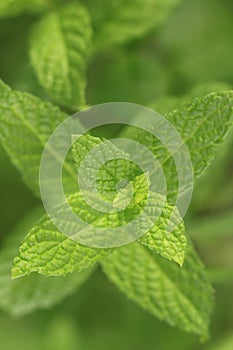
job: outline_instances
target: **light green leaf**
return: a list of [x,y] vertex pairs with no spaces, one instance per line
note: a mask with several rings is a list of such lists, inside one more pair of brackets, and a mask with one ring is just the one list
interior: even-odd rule
[[[44,216],[32,229],[26,237],[20,247],[19,256],[15,258],[12,273],[13,277],[17,277],[29,274],[34,271],[47,275],[65,275],[76,270],[81,271],[104,257],[112,251],[108,249],[93,248],[81,245],[67,237],[58,230],[47,216]],[[115,194],[117,199],[116,185],[123,175],[129,175],[131,182],[134,182],[135,191],[132,201],[125,210],[103,213],[99,203],[99,210],[88,204],[82,194],[78,192],[68,197],[67,200],[69,205],[75,214],[83,221],[92,225],[93,229],[91,240],[93,245],[93,239],[97,239],[95,235],[95,226],[100,227],[117,227],[125,225],[139,215],[144,205],[143,201],[147,198],[147,181],[145,181],[145,175],[136,176],[134,169],[128,166],[120,167],[118,163],[109,162],[104,165],[104,168],[99,170],[99,188],[102,193],[110,195]],[[182,265],[184,259],[186,244],[186,239],[184,233],[184,227],[177,212],[175,218],[178,222],[174,222],[174,230],[170,233],[166,231],[168,222],[173,208],[166,204],[164,208],[162,207],[164,200],[161,195],[153,195],[150,198],[149,206],[145,211],[146,215],[144,220],[139,221],[139,225],[134,227],[136,233],[139,229],[139,236],[147,221],[152,220],[156,217],[152,224],[154,223],[152,230],[145,230],[146,235],[141,240],[142,243],[163,256]],[[103,140],[87,135],[79,138],[74,144],[73,151],[77,167],[79,167],[83,158],[93,147],[99,144]],[[61,203],[57,209],[60,214],[59,219],[67,229],[72,228],[73,223],[68,220],[66,214],[66,210]],[[86,232],[85,227],[80,225],[79,232],[79,237],[85,237]],[[95,195],[88,193],[88,197],[94,204],[98,203]],[[113,144],[109,143],[108,151],[116,152],[117,148]],[[95,168],[96,159],[91,158],[92,169]],[[162,214],[157,221],[158,211],[162,208]],[[106,237],[104,235],[103,240],[107,238],[111,240],[112,236]],[[96,246],[100,246],[99,240]],[[122,157],[125,153],[122,150]],[[127,161],[127,159],[122,159],[122,161]],[[146,189],[146,194],[142,189]],[[89,240],[89,236],[85,239]]]
[[224,208],[230,207],[232,202],[233,188],[232,174],[231,170],[232,164],[233,131],[231,127],[224,142],[218,150],[216,158],[198,182],[193,195],[192,204],[192,210],[198,213],[209,211],[220,211]]
[[[44,215],[33,227],[25,238],[20,246],[18,255],[14,260],[12,271],[12,277],[15,278],[31,274],[33,272],[37,272],[49,276],[65,276],[69,273],[84,270],[104,257],[111,252],[111,249],[106,249],[94,248],[82,245],[60,232],[47,215]],[[82,220],[89,223],[93,223],[100,218],[93,209],[88,206],[79,193],[67,197],[67,202],[76,215],[79,215]],[[62,214],[61,221],[64,222],[65,209],[62,202],[58,208]],[[72,227],[72,222],[67,221],[66,224]],[[115,218],[111,219],[117,225]],[[84,228],[81,226],[80,230]]]
[[[155,252],[159,254],[167,259],[175,262],[182,266],[184,262],[186,254],[187,242],[183,220],[181,220],[180,215],[177,209],[174,210],[174,207],[165,202],[160,216],[153,226],[148,232],[147,234],[139,239],[139,242]],[[150,200],[150,205],[148,211],[148,217],[150,218],[153,212],[156,212],[160,206],[164,204],[164,199],[160,196],[154,194]],[[171,220],[172,220],[172,230],[173,231],[169,232],[168,227]]]
[[[81,245],[66,236],[60,232],[58,230],[47,216],[43,216],[39,222],[33,227],[25,238],[20,246],[18,255],[14,260],[12,275],[15,278],[23,276],[35,272],[50,276],[64,276],[69,273],[76,271],[81,271],[92,265],[113,251],[108,249],[93,248]],[[170,207],[163,209],[163,216],[154,225],[152,230],[147,233],[142,239],[142,243],[163,256],[180,264],[183,263],[186,245],[186,241],[183,230],[183,224],[181,224],[170,234],[166,232],[167,215],[170,214]],[[118,227],[130,221],[134,216],[140,212],[139,206],[128,209],[126,212],[108,213],[103,214],[88,206],[80,193],[76,193],[68,198],[68,203],[72,210],[84,221],[98,227]],[[65,209],[62,205],[57,209],[63,213],[60,221],[64,222]],[[149,219],[153,218],[151,212],[156,216],[156,207],[154,206],[148,215]],[[70,225],[72,228],[72,222],[66,221],[66,228]],[[85,229],[82,234],[83,227],[80,226],[80,233],[85,236]],[[91,239],[94,243],[95,236]],[[145,222],[141,222],[142,228]],[[135,232],[138,228],[139,227],[135,227]],[[93,234],[96,234],[94,229]],[[157,201],[159,207],[159,201]]]
[[208,337],[208,326],[213,300],[213,291],[206,277],[202,264],[191,246],[189,246],[184,265],[182,268],[173,263],[167,261],[137,243],[134,243],[115,250],[111,256],[102,261],[103,270],[110,280],[124,293],[132,300],[151,313],[160,319],[165,321],[172,326],[176,326],[188,332],[192,332],[203,337]]
[[[13,163],[21,173],[26,184],[39,196],[39,169],[42,153],[49,138],[58,125],[69,116],[64,113],[57,107],[50,103],[42,101],[40,99],[29,94],[12,90],[0,80],[0,140],[3,146],[10,157]],[[67,183],[73,184],[69,175],[67,176]]]
[[0,252],[0,308],[15,316],[21,316],[39,308],[48,308],[59,302],[67,296],[75,292],[86,280],[90,275],[93,269],[89,269],[79,273],[77,272],[71,275],[64,277],[47,277],[37,274],[33,274],[27,277],[21,279],[13,280],[11,278],[11,270],[12,260],[17,253],[18,247],[25,234],[33,223],[41,214],[42,210],[40,209],[30,213],[20,222],[12,233],[6,240]]
[[195,98],[190,102],[185,103],[181,108],[172,112],[167,115],[168,120],[174,125],[182,137],[190,153],[193,166],[194,176],[196,180],[210,164],[215,157],[218,148],[224,140],[226,135],[233,123],[233,91],[226,91],[228,92],[212,93],[202,98]]
[[[148,181],[145,174],[138,175],[142,172],[135,164],[127,159],[127,154],[122,150],[120,150],[109,141],[106,150],[102,149],[101,156],[99,151],[89,159],[86,172],[83,176],[87,178],[91,177],[91,172],[99,168],[99,163],[102,159],[106,160],[110,152],[115,157],[120,155],[123,159],[118,158],[104,163],[106,164],[100,168],[96,179],[97,188],[103,197],[113,201],[114,206],[125,207],[124,204],[130,202],[125,212],[118,212],[117,216],[120,224],[132,221],[143,210],[147,218],[134,227],[135,233],[140,237],[140,229],[143,233],[147,224],[151,228],[151,222],[155,223],[150,230],[145,231],[145,235],[139,239],[140,242],[164,257],[177,263],[182,265],[185,257],[186,243],[185,230],[184,225],[177,210],[166,202],[165,198],[161,195],[150,192],[150,196],[148,198]],[[106,140],[88,135],[81,135],[74,144],[73,149],[73,155],[78,169],[81,167],[82,161],[92,149]],[[117,191],[117,185],[122,179],[131,181],[119,191]],[[172,232],[168,232],[168,224],[172,218],[173,223]],[[109,216],[105,216],[106,223],[110,221]],[[158,214],[161,209],[161,215]]]
[[[94,185],[96,180],[97,188],[103,197],[112,200],[116,198],[117,194],[117,186],[121,180],[127,180],[132,182],[136,177],[142,173],[141,169],[136,165],[128,160],[128,154],[123,150],[116,147],[112,142],[108,141],[109,142],[96,151],[94,149],[93,152],[89,157],[85,164],[83,177],[92,179]],[[103,138],[94,137],[90,135],[81,135],[73,145],[72,152],[77,169],[78,171],[84,159],[94,147],[99,146],[107,140]],[[108,160],[110,156],[111,154],[111,160]],[[95,180],[95,174],[97,175]]]
[[42,12],[46,9],[48,8],[48,2],[45,0],[0,0],[0,18],[11,17],[19,15],[26,12],[27,13],[38,13]]
[[[232,158],[233,129],[231,128],[225,139],[223,144],[219,148],[216,153],[216,158],[211,165],[199,180],[194,189],[191,208],[192,212],[202,212],[207,210],[213,210],[230,205],[232,197],[232,188],[233,186],[228,168]],[[202,97],[214,91],[214,93],[231,90],[232,86],[227,83],[215,81],[211,82],[203,83],[195,85],[192,88],[188,93],[183,96],[168,96],[161,98],[150,104],[150,107],[162,114],[168,113],[176,108],[179,108],[183,103],[187,102],[194,97]],[[220,182],[224,183],[224,187],[218,185]],[[214,172],[215,176],[211,176]]]
[[75,110],[81,108],[85,103],[85,96],[86,80],[85,75],[87,59],[87,54],[90,48],[91,38],[91,29],[89,16],[85,8],[76,3],[72,3],[54,12],[49,14],[36,24],[32,33],[30,44],[30,57],[37,76],[40,83],[51,97],[53,99],[60,104]]
[[[193,167],[194,179],[197,180],[215,157],[218,147],[222,144],[227,133],[233,123],[233,91],[226,91],[228,92],[213,93],[201,98],[195,98],[190,101],[185,103],[179,108],[165,115],[165,116],[177,130],[182,138],[189,152]],[[169,200],[174,203],[177,191],[177,181],[174,177],[176,173],[176,168],[173,160],[169,152],[165,147],[161,145],[160,141],[153,136],[141,130],[138,131],[130,127],[122,131],[121,136],[133,139],[143,144],[154,153],[162,166],[164,171],[167,183],[167,192]]]
[[119,0],[115,1],[101,0],[97,2],[94,0],[87,0],[87,6],[92,16],[93,24],[96,34],[96,40],[97,46],[103,47],[110,44],[117,44],[142,37],[165,22],[174,9],[182,0]]

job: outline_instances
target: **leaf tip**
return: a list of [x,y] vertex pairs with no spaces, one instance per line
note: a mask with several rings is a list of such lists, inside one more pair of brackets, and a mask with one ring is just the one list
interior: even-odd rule
[[21,277],[26,276],[26,273],[24,273],[17,267],[13,266],[11,270],[11,279],[14,280]]
[[181,268],[183,267],[185,260],[185,251],[182,251],[181,253],[173,257],[172,260]]

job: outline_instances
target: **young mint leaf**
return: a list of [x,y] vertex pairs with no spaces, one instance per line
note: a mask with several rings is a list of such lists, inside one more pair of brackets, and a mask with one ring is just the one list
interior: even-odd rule
[[[185,227],[183,222],[177,209],[165,202],[164,206],[164,199],[161,195],[153,194],[150,199],[150,205],[148,209],[148,217],[150,218],[152,215],[159,207],[163,208],[160,216],[157,220],[152,228],[148,232],[148,233],[139,239],[140,243],[169,260],[173,261],[182,266],[184,262],[186,254],[187,243],[187,239],[185,233]],[[171,219],[172,219],[173,228],[171,232],[168,231],[169,224]]]
[[30,56],[33,67],[40,83],[51,97],[59,104],[75,110],[81,108],[85,103],[85,94],[86,82],[85,75],[87,59],[87,54],[90,48],[92,30],[88,13],[84,7],[76,3],[71,3],[41,19],[35,26],[30,41]]
[[[222,209],[220,208],[226,208],[230,207],[232,202],[233,189],[232,173],[231,169],[232,161],[233,132],[233,128],[231,128],[223,144],[218,150],[216,158],[198,182],[198,183],[193,194],[192,203],[192,212],[199,213],[207,211],[217,211]],[[220,186],[220,184],[224,184],[224,186]]]
[[[42,101],[40,99],[29,94],[12,90],[0,80],[0,140],[3,146],[10,157],[13,163],[21,173],[26,184],[39,196],[39,169],[41,157],[45,146],[49,138],[58,125],[69,116],[64,113],[57,107],[50,103]],[[71,185],[71,179],[65,169],[67,184]]]
[[[47,216],[44,216],[32,229],[24,240],[20,247],[19,256],[15,258],[12,273],[13,277],[17,277],[29,274],[34,271],[47,275],[65,275],[76,270],[80,271],[90,266],[110,253],[111,249],[97,249],[81,245],[65,236],[58,230]],[[141,175],[133,179],[135,182],[135,192],[132,203],[125,211],[110,213],[102,213],[87,204],[81,193],[77,193],[68,197],[68,203],[75,214],[79,216],[81,220],[99,227],[118,227],[130,222],[133,218],[139,214],[144,205],[141,201],[145,199],[145,194],[141,192],[145,184]],[[166,226],[173,208],[167,205],[162,209],[162,215],[149,232],[142,238],[142,243],[163,256],[182,265],[184,258],[186,243],[183,224],[175,223],[174,232],[170,233],[166,231]],[[99,143],[102,140],[88,135],[79,138],[74,144],[73,151],[77,166],[81,166],[81,160],[92,147]],[[123,168],[111,165],[109,173],[111,175],[109,179],[105,177],[103,182],[105,187],[110,185],[115,189],[115,185],[122,175],[125,175],[125,171],[121,172]],[[150,199],[148,210],[148,220],[152,220],[157,213],[163,203],[161,196],[154,195]],[[139,223],[139,227],[135,227],[135,231],[141,229],[146,222],[143,221]],[[58,211],[64,214],[66,210],[61,205]],[[109,143],[111,150],[116,151],[116,147],[113,144]],[[96,202],[96,196],[92,196],[89,192],[89,198]],[[96,160],[91,158],[92,168],[94,168]],[[100,170],[99,183],[101,191],[101,172]],[[67,222],[65,227],[72,226],[72,222]],[[64,215],[59,220],[64,221]],[[84,227],[80,227],[81,234]],[[106,175],[108,169],[106,164]],[[85,229],[83,233],[85,236]]]
[[[133,220],[143,209],[147,219],[143,220],[134,227],[136,233],[140,236],[140,230],[145,230],[145,225],[152,221],[154,224],[150,230],[147,230],[145,235],[139,239],[140,242],[164,257],[177,263],[182,265],[185,257],[186,243],[185,230],[184,225],[177,210],[168,204],[163,196],[155,193],[150,192],[150,196],[148,198],[148,183],[144,173],[142,175],[133,162],[127,161],[127,154],[122,150],[120,150],[110,142],[108,142],[106,152],[98,153],[99,159],[94,156],[90,157],[85,178],[91,177],[91,172],[99,168],[100,159],[106,160],[110,151],[114,156],[121,155],[123,159],[115,159],[106,163],[99,171],[96,179],[97,187],[103,197],[113,201],[115,206],[121,205],[129,199],[131,195],[131,188],[126,187],[117,193],[116,187],[120,180],[124,179],[128,179],[133,189],[133,195],[130,204],[125,212],[126,214],[119,212],[118,216],[122,224],[127,216],[128,221]],[[105,140],[89,135],[82,135],[75,142],[72,149],[77,169],[79,169],[85,156],[95,147]],[[168,224],[171,217],[173,221],[173,228],[172,232],[168,232]],[[158,210],[161,210],[161,214],[158,218]],[[95,183],[95,177],[92,182]]]
[[[223,142],[228,131],[233,123],[233,91],[226,91],[228,92],[213,93],[201,98],[195,98],[190,101],[185,103],[179,108],[165,115],[165,116],[177,130],[182,138],[189,152],[193,167],[194,179],[197,180],[215,157],[218,148]],[[164,171],[167,183],[167,192],[170,202],[174,204],[177,194],[177,182],[174,176],[176,169],[174,162],[169,152],[161,143],[161,142],[152,135],[142,130],[137,131],[137,129],[129,127],[124,129],[120,136],[124,137],[128,137],[143,144],[153,152],[159,161]],[[143,155],[139,156],[143,159]]]
[[[100,192],[102,196],[110,200],[116,198],[117,192],[117,185],[122,179],[126,179],[130,181],[134,180],[136,176],[140,175],[142,172],[140,168],[132,162],[127,159],[128,155],[125,151],[121,150],[112,143],[108,141],[103,148],[99,150],[97,154],[93,153],[89,158],[85,164],[83,177],[89,178],[93,181],[93,185],[96,181],[97,188]],[[78,171],[83,160],[94,147],[98,145],[107,140],[103,138],[94,137],[90,135],[83,135],[76,140],[77,141],[73,144],[72,151],[73,157]],[[110,154],[112,159],[113,160],[108,161]],[[96,180],[95,178],[96,172],[97,173]]]
[[[141,171],[134,164],[127,159],[127,154],[122,150],[117,149],[117,147],[108,141],[108,148],[100,154],[98,158],[94,157],[90,157],[87,173],[82,176],[89,178],[91,172],[99,168],[100,159],[106,160],[110,152],[114,157],[121,155],[123,159],[113,159],[112,161],[106,162],[104,166],[100,168],[96,181],[97,188],[104,197],[110,200],[114,200],[115,207],[119,201],[121,205],[129,199],[131,193],[127,192],[132,188],[123,188],[117,195],[116,187],[120,180],[124,179],[128,179],[134,190],[134,194],[132,199],[130,208],[137,208],[127,212],[127,217],[133,219],[135,213],[139,214],[142,208],[150,221],[157,216],[158,210],[162,210],[161,214],[152,227],[145,236],[139,239],[140,242],[164,257],[175,262],[182,266],[184,260],[186,245],[185,229],[183,223],[177,210],[174,211],[174,207],[170,206],[161,195],[157,194],[151,192],[148,199],[148,183],[145,174],[139,175]],[[99,145],[106,140],[88,135],[83,135],[75,141],[72,149],[77,169],[79,169],[84,158],[95,146]],[[172,232],[167,232],[167,225],[171,216],[174,221],[174,228]],[[146,223],[143,221],[135,229],[140,235],[140,231]],[[148,200],[148,206],[145,208],[147,202]]]
[[49,3],[45,0],[0,0],[0,17],[4,18],[16,16],[26,12],[27,13],[38,13],[42,12],[47,9]]
[[[52,276],[64,276],[69,273],[76,271],[81,271],[92,265],[96,262],[102,259],[107,255],[112,252],[112,249],[107,249],[93,248],[81,245],[66,236],[60,232],[58,230],[47,216],[43,216],[39,222],[32,228],[20,246],[19,254],[14,260],[14,265],[12,271],[12,275],[14,278],[30,274],[32,272],[38,272],[45,275]],[[183,230],[183,224],[179,224],[172,233],[166,233],[166,224],[170,214],[171,208],[167,206],[163,209],[162,216],[155,224],[152,230],[147,233],[141,240],[142,244],[146,245],[152,250],[171,260],[175,261],[181,265],[183,263],[186,245],[186,241]],[[108,227],[109,223],[113,227],[118,227],[130,220],[132,216],[139,213],[140,208],[136,207],[130,208],[126,213],[109,213],[103,214],[96,211],[87,205],[80,193],[76,193],[68,198],[68,202],[73,211],[84,221],[99,227]],[[156,208],[153,203],[154,207],[150,208],[149,218],[153,217],[150,211],[156,215]],[[67,221],[66,227],[73,224]],[[64,210],[61,204],[60,211],[63,212]],[[160,201],[156,200],[157,208]],[[84,227],[80,227],[81,234]],[[144,222],[139,223],[143,226]],[[135,227],[135,232],[138,228],[139,227]],[[83,233],[85,236],[85,229]]]
[[31,211],[21,222],[20,222],[12,233],[5,241],[0,253],[0,308],[14,316],[21,316],[31,312],[39,308],[47,308],[56,304],[69,295],[75,292],[86,280],[90,275],[93,269],[89,269],[79,273],[77,272],[71,275],[64,277],[47,277],[37,274],[33,274],[25,278],[14,280],[11,279],[11,272],[12,260],[17,253],[20,241],[24,238],[25,234],[36,219],[41,215],[42,209]]
[[[65,235],[58,230],[46,214],[33,226],[33,227],[23,241],[19,249],[19,254],[14,260],[12,271],[12,277],[15,278],[31,274],[33,271],[48,276],[65,276],[69,273],[84,270],[104,257],[111,252],[111,249],[105,249],[93,248],[79,244],[74,240]],[[91,224],[99,219],[94,210],[91,211],[79,193],[77,193],[67,198],[68,203],[76,215],[80,215],[81,219],[85,220]],[[64,212],[64,208],[62,204],[60,206],[60,210]],[[66,224],[72,226],[72,222],[68,222]]]
[[[219,148],[216,153],[216,158],[211,165],[199,180],[197,186],[195,186],[193,195],[191,208],[192,212],[202,212],[207,210],[215,210],[224,206],[230,205],[232,197],[232,181],[228,169],[231,158],[231,154],[233,138],[233,129],[231,128],[225,139],[223,144]],[[183,103],[190,101],[190,98],[197,97],[202,97],[214,91],[216,92],[214,93],[231,90],[232,85],[222,82],[214,81],[212,82],[202,83],[194,86],[188,93],[183,96],[168,96],[158,99],[150,105],[151,108],[163,114],[167,113],[178,108]],[[218,186],[220,182],[224,182],[224,188]],[[215,176],[211,176],[214,172]]]
[[163,24],[177,5],[182,1],[180,0],[133,0],[119,0],[115,1],[101,0],[97,2],[94,0],[87,0],[87,6],[92,16],[93,24],[96,34],[96,40],[97,46],[103,47],[110,44],[118,44],[145,36],[149,32]]
[[169,324],[204,337],[208,337],[208,324],[213,302],[213,291],[208,281],[201,262],[190,244],[184,264],[182,268],[173,263],[167,261],[137,243],[134,243],[115,250],[110,258],[109,256],[101,262],[104,271],[108,278],[125,294],[132,300],[151,313],[160,319],[165,321]]
[[228,92],[212,93],[202,98],[195,98],[191,101],[186,103],[179,109],[172,112],[167,115],[168,120],[174,125],[182,137],[190,153],[195,179],[197,179],[210,164],[215,157],[217,149],[222,143],[226,135],[233,123],[233,91],[226,91]]

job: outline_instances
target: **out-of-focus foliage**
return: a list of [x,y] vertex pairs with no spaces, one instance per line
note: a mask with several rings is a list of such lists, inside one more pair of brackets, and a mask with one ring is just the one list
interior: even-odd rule
[[162,32],[159,40],[164,49],[171,55],[170,65],[173,72],[174,86],[175,88],[175,80],[180,78],[185,80],[192,84],[196,82],[203,82],[214,79],[228,82],[232,82],[233,77],[231,57],[233,53],[233,47],[231,44],[231,39],[233,35],[232,14],[232,2],[227,0],[220,1],[212,0],[190,0],[185,2],[178,12],[171,18]]
[[30,42],[30,54],[33,65],[39,81],[48,93],[56,102],[67,107],[75,110],[81,107],[85,104],[86,72],[87,58],[87,54],[91,49],[91,36],[92,32],[89,15],[85,8],[77,4],[72,4],[42,18],[35,26]]
[[99,0],[98,3],[94,0],[87,0],[86,3],[89,10],[92,16],[92,21],[94,29],[96,33],[96,45],[105,48],[109,45],[119,44],[143,37],[155,28],[159,26],[168,19],[170,14],[174,9],[182,0],[116,0],[111,1],[105,0]]
[[39,13],[49,7],[48,6],[49,1],[43,0],[20,0],[22,1],[16,0],[1,0],[0,3],[0,18],[6,18],[16,16],[21,14],[25,12],[34,13]]

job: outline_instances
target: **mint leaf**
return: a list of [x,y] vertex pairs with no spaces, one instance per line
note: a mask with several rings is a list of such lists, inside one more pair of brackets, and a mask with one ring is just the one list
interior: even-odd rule
[[15,280],[11,280],[11,272],[12,260],[17,253],[18,247],[25,234],[33,223],[43,211],[39,209],[29,213],[17,226],[9,237],[5,241],[0,253],[0,308],[14,316],[21,316],[31,312],[39,308],[47,308],[56,304],[69,295],[75,292],[86,280],[90,275],[93,269],[89,269],[80,273],[75,273],[65,277],[47,277],[37,274],[33,274],[24,278]]
[[[193,167],[194,179],[197,180],[215,157],[218,147],[222,144],[227,133],[233,122],[233,91],[226,91],[228,92],[213,93],[201,98],[195,98],[190,101],[185,103],[179,108],[165,115],[165,116],[178,131],[189,151]],[[174,162],[169,152],[153,135],[146,132],[129,127],[124,129],[120,136],[124,137],[128,137],[143,144],[153,152],[159,161],[164,171],[167,183],[167,192],[170,203],[175,203],[178,183],[174,176],[176,169]],[[143,159],[143,155],[139,156]]]
[[94,0],[88,0],[87,5],[93,19],[93,24],[96,34],[96,38],[97,46],[103,47],[110,44],[116,44],[123,43],[130,40],[143,37],[149,32],[163,24],[177,5],[182,1],[180,0],[133,0],[135,1],[127,0],[119,0],[115,1],[101,0],[97,2]]
[[[138,225],[133,225],[135,233],[140,237],[140,229],[143,233],[149,221],[154,223],[151,229],[146,230],[145,235],[139,239],[140,242],[164,257],[177,263],[182,265],[185,257],[186,243],[185,230],[184,225],[177,210],[168,204],[163,196],[155,193],[150,192],[150,196],[148,198],[148,184],[144,173],[140,175],[140,171],[135,164],[127,159],[127,154],[122,150],[117,149],[115,145],[108,141],[106,149],[97,152],[98,158],[93,154],[88,161],[86,172],[83,176],[86,179],[92,178],[93,184],[97,183],[97,188],[104,199],[113,200],[114,205],[119,207],[124,206],[132,195],[131,201],[125,212],[118,212],[119,224],[124,224],[126,216],[128,222],[134,219],[143,209],[147,219],[139,222]],[[83,160],[92,149],[106,140],[88,135],[83,135],[76,140],[73,146],[72,152],[74,157],[77,169],[80,169]],[[134,192],[130,192],[131,188],[126,187],[117,192],[116,189],[117,185],[122,179],[129,180]],[[107,162],[107,156],[111,153],[112,157],[120,156],[125,159],[117,158]],[[102,159],[106,162],[100,169],[95,180],[95,169],[99,169]],[[173,224],[173,228],[172,232],[168,232],[168,224],[172,218]],[[111,216],[106,215],[105,219],[107,223],[111,220],[106,218]],[[161,214],[158,218],[158,210],[161,210]]]
[[226,91],[228,92],[212,93],[202,98],[195,98],[188,103],[186,103],[179,109],[172,112],[167,115],[168,120],[173,124],[181,135],[190,153],[193,166],[194,174],[196,180],[210,164],[215,157],[216,151],[221,143],[222,143],[229,129],[233,123],[233,91]]
[[77,110],[85,104],[85,96],[86,80],[85,75],[87,59],[87,54],[90,48],[91,38],[91,29],[89,16],[85,8],[76,3],[71,3],[41,19],[35,26],[33,30],[30,42],[30,55],[33,67],[40,83],[51,97],[53,99],[61,105]]
[[[0,140],[3,146],[10,157],[13,163],[21,173],[26,184],[39,196],[39,169],[41,157],[45,146],[49,138],[58,125],[69,116],[64,113],[57,107],[50,103],[42,101],[40,99],[29,94],[12,90],[0,80]],[[74,185],[69,174],[65,170],[68,186]]]
[[[94,186],[95,180],[98,189],[103,197],[107,198],[110,200],[116,198],[117,194],[117,186],[120,181],[125,179],[132,181],[139,175],[142,173],[141,169],[132,162],[128,161],[129,154],[115,146],[110,140],[105,146],[94,153],[90,155],[84,167],[83,177],[90,178]],[[108,140],[102,138],[94,137],[90,135],[81,135],[73,145],[72,150],[73,157],[78,171],[80,170],[81,163],[93,148]],[[110,156],[111,160],[108,160]]]
[[[19,256],[15,258],[12,273],[13,277],[18,277],[23,276],[35,271],[47,275],[63,275],[75,271],[81,271],[89,266],[102,259],[111,252],[111,249],[104,249],[87,247],[80,244],[64,235],[58,230],[47,216],[44,216],[31,230],[24,240],[20,247]],[[132,226],[140,236],[141,232],[148,220],[154,220],[152,229],[145,231],[146,235],[140,239],[141,243],[165,257],[182,265],[184,258],[186,246],[186,239],[184,233],[184,228],[177,211],[175,216],[174,229],[173,233],[167,232],[167,224],[174,208],[166,204],[162,211],[161,217],[156,221],[158,211],[164,200],[161,195],[153,195],[150,198],[149,206],[146,212],[146,219],[139,221],[138,226]],[[129,169],[128,174],[136,176],[130,180],[134,183],[135,191],[132,202],[125,210],[114,212],[104,213],[100,210],[96,210],[92,205],[88,205],[83,195],[79,192],[67,198],[68,203],[74,213],[82,220],[93,227],[91,239],[97,239],[95,235],[95,226],[100,227],[118,227],[132,221],[140,212],[144,206],[145,195],[144,190],[148,190],[144,174],[137,176]],[[108,189],[107,193],[110,194],[114,193],[116,184],[125,173],[126,167],[118,167],[118,163],[110,163],[104,164],[104,174],[100,168],[99,175],[99,191]],[[101,143],[102,140],[89,135],[85,135],[78,138],[73,147],[73,152],[76,162],[77,167],[81,166],[81,159],[97,144]],[[66,210],[61,202],[57,209],[60,214],[59,220],[64,224],[67,229],[73,225],[66,217]],[[84,226],[80,225],[78,235],[84,237],[87,232]],[[88,193],[89,200],[96,204],[97,202],[96,196]],[[117,148],[112,144],[108,142],[108,150],[116,152]],[[91,158],[92,170],[98,163],[96,159]],[[116,196],[115,201],[116,206],[116,199],[123,201]],[[107,173],[110,177],[104,176],[102,175]],[[102,239],[111,239],[111,236]],[[78,232],[77,227],[74,232]],[[119,227],[119,237],[121,232]],[[124,151],[120,152],[124,155]],[[101,203],[99,207],[101,210]]]
[[[20,246],[19,252],[18,256],[14,259],[12,274],[14,278],[27,275],[33,272],[38,272],[45,275],[52,276],[64,276],[69,273],[76,271],[81,271],[92,265],[113,251],[108,249],[93,248],[81,245],[66,236],[60,232],[58,230],[47,216],[43,216],[39,222],[30,230]],[[166,233],[166,220],[169,219],[170,207],[165,207],[162,216],[154,226],[141,240],[142,243],[163,256],[180,264],[183,263],[186,245],[186,241],[183,230],[183,225],[181,224],[171,233]],[[132,218],[135,213],[138,214],[138,208],[128,209],[127,214],[121,213],[108,213],[104,214],[97,212],[87,205],[85,201],[79,193],[70,196],[67,200],[74,213],[87,223],[95,225],[98,227],[108,227],[109,223],[113,227],[120,226]],[[66,228],[70,225],[72,228],[72,222],[66,221]],[[62,205],[58,208],[59,212],[64,212]],[[151,212],[148,217],[153,218]],[[84,227],[80,227],[81,234]],[[152,213],[156,210],[154,206]],[[64,221],[63,216],[60,221]],[[143,227],[144,222],[140,223]],[[157,205],[160,205],[157,199]],[[94,228],[92,233],[95,234]],[[83,234],[86,234],[85,229]],[[139,227],[135,227],[135,230]]]
[[[192,203],[192,210],[198,213],[208,211],[217,211],[226,208],[230,207],[232,202],[232,192],[233,185],[231,173],[230,169],[232,162],[233,131],[233,128],[231,128],[228,133],[225,141],[218,150],[216,158],[198,182],[198,183],[193,194]],[[220,186],[220,184],[224,184],[224,186]]]
[[25,12],[28,13],[39,13],[45,10],[48,6],[48,4],[46,0],[0,0],[0,18],[2,17],[3,18],[16,16],[21,14]]
[[172,326],[176,326],[188,332],[194,333],[204,337],[208,337],[208,324],[213,302],[213,291],[208,281],[201,262],[191,246],[189,246],[186,256],[185,262],[182,268],[173,263],[167,261],[137,243],[134,243],[115,250],[112,255],[101,262],[104,271],[108,278],[125,294],[132,300],[151,313],[160,319],[165,321]]
[[[159,254],[167,259],[175,262],[182,266],[184,262],[186,254],[187,241],[185,233],[185,227],[183,222],[177,209],[174,212],[174,207],[165,202],[165,204],[163,207],[164,201],[163,197],[155,193],[150,200],[151,202],[148,211],[148,217],[151,217],[153,212],[156,212],[160,206],[163,208],[160,216],[148,233],[139,239],[139,242],[155,252]],[[171,232],[168,231],[168,224],[172,218],[172,222],[173,228]]]
[[[69,273],[84,270],[104,257],[112,251],[109,249],[105,249],[93,248],[79,244],[74,240],[65,235],[58,230],[46,214],[32,227],[32,228],[21,244],[19,250],[19,254],[14,260],[12,271],[12,277],[15,278],[27,275],[33,272],[37,272],[49,276],[65,276]],[[68,203],[74,212],[80,215],[83,220],[86,220],[90,223],[97,220],[94,211],[90,212],[88,207],[80,194],[78,193],[67,198]],[[64,209],[61,203],[60,208],[61,213]],[[66,224],[72,227],[72,222],[67,222]],[[61,221],[63,221],[63,217],[61,215]]]
[[[197,187],[195,186],[193,195],[191,208],[192,212],[199,213],[208,210],[216,210],[219,208],[225,207],[230,205],[232,198],[232,185],[228,169],[231,158],[231,154],[233,138],[233,130],[231,127],[225,138],[223,143],[216,152],[216,159],[211,164],[198,181]],[[150,104],[150,107],[163,114],[167,113],[179,107],[182,103],[190,101],[194,96],[203,97],[213,91],[217,92],[228,91],[231,89],[231,85],[223,82],[214,81],[212,82],[203,83],[195,85],[195,86],[183,96],[169,96],[157,99],[156,101]],[[219,184],[221,182],[225,184],[223,189]]]

